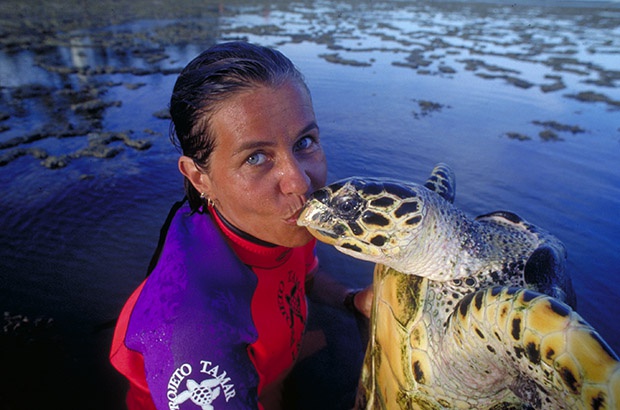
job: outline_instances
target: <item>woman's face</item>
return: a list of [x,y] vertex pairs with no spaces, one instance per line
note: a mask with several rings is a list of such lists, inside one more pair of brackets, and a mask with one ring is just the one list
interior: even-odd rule
[[306,89],[295,81],[290,81],[277,88],[262,87],[243,92],[223,102],[212,117],[212,127],[215,138],[215,147],[210,156],[209,171],[203,177],[205,194],[213,201],[219,213],[236,227],[257,238],[275,244],[290,247],[304,246],[312,237],[305,228],[297,226],[296,219],[303,204],[310,193],[325,185],[327,169],[324,153],[320,144],[319,133],[311,100]]

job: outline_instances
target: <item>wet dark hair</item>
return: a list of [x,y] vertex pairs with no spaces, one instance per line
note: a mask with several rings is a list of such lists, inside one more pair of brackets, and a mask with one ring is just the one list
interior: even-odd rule
[[[307,89],[303,76],[290,60],[281,53],[273,49],[244,42],[229,42],[216,45],[204,51],[187,65],[180,74],[174,86],[169,108],[172,121],[170,129],[170,138],[183,154],[193,159],[196,166],[203,172],[208,172],[210,155],[217,143],[211,127],[212,116],[222,102],[243,91],[262,86],[278,87],[291,80],[297,81]],[[204,202],[189,180],[185,178],[185,190],[192,210],[196,211]]]

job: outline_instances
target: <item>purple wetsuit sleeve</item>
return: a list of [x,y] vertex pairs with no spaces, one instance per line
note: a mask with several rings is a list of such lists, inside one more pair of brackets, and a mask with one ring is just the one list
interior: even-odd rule
[[258,408],[257,390],[259,379],[253,364],[248,355],[247,347],[256,340],[257,336],[252,319],[250,305],[256,282],[254,274],[239,261],[223,240],[207,215],[195,213],[190,216],[188,208],[182,207],[171,222],[157,265],[149,277],[132,313],[126,337],[126,346],[143,354],[147,383],[157,409],[209,408],[226,409],[247,409]]

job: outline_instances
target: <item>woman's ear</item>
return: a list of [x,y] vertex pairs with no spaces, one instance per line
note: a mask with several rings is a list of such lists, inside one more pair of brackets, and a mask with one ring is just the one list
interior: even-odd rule
[[178,167],[181,173],[187,178],[197,191],[201,194],[205,193],[205,196],[210,197],[210,180],[207,174],[198,169],[198,168],[194,162],[190,157],[186,156],[181,156],[178,161]]

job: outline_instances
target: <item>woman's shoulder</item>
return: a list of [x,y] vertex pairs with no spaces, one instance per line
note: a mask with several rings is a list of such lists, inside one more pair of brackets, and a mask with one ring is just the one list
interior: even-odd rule
[[[224,326],[239,330],[253,327],[250,312],[252,295],[256,286],[256,278],[247,267],[243,265],[228,246],[207,215],[185,212],[190,209],[182,207],[177,210],[165,232],[158,258],[152,271],[146,279],[135,301],[128,330],[128,335],[136,335],[135,341],[139,344],[144,343],[144,335],[170,334],[173,330],[175,334],[193,334]],[[196,326],[201,325],[200,331]]]
[[194,286],[202,281],[212,286],[222,286],[239,281],[245,282],[251,279],[248,270],[231,249],[222,234],[209,214],[200,212],[192,212],[188,204],[183,204],[174,208],[162,230],[158,248],[151,263],[150,276],[160,277],[160,280],[178,282],[182,284],[190,280]]

